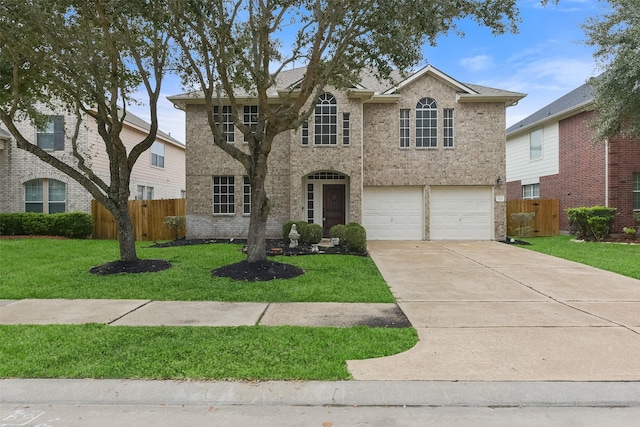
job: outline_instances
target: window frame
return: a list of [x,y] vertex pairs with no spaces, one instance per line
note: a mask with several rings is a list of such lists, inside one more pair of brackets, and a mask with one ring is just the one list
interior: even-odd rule
[[337,120],[337,98],[332,94],[327,92],[320,95],[317,100],[314,115],[314,146],[336,146],[337,144],[338,129]]
[[633,186],[632,189],[632,195],[633,211],[640,211],[640,172],[634,172],[632,175]]
[[165,161],[165,154],[166,148],[165,144],[157,141],[154,141],[151,147],[151,166],[152,166],[164,169]]
[[416,105],[416,114],[415,122],[416,126],[415,131],[415,144],[416,148],[437,148],[438,144],[438,111],[437,102],[432,98],[426,97],[420,99]]
[[455,126],[454,128],[455,120],[455,113],[454,109],[450,108],[443,108],[443,148],[454,148],[455,144]]
[[342,144],[346,146],[350,145],[350,113],[348,112],[343,112],[342,115]]
[[310,145],[309,144],[309,124],[308,120],[305,120],[302,125],[301,130],[301,145],[306,146]]
[[[48,115],[46,124],[36,127],[36,145],[46,151],[63,151],[65,147],[64,141],[65,137],[64,120],[64,115]],[[45,143],[45,139],[51,139],[51,141]]]
[[540,184],[538,183],[532,183],[534,184],[530,184],[522,185],[522,198],[525,199],[539,199],[540,197]]
[[[259,112],[258,105],[243,105],[243,122],[251,131],[254,135],[257,130],[258,124],[258,120]],[[248,143],[246,136],[244,136],[244,142]]]
[[225,142],[232,144],[235,142],[235,129],[233,117],[233,113],[232,106],[228,105],[222,105],[222,123],[220,120],[220,106],[214,106],[214,121],[218,127],[223,127],[221,129]]
[[248,176],[243,176],[243,215],[251,215],[251,185]]
[[[38,178],[27,181],[23,184],[24,204],[25,212],[30,212],[45,213],[49,214],[54,213],[63,213],[67,211],[67,183],[55,179],[43,178]],[[39,198],[30,200],[29,192],[29,188],[33,188],[33,183],[37,184]],[[63,198],[56,197],[55,190],[59,190],[57,194],[62,194]],[[35,209],[27,209],[29,205],[38,207]]]
[[213,185],[212,192],[213,196],[212,205],[213,215],[235,215],[235,177],[231,175],[221,175],[219,176],[213,176]]
[[[544,143],[544,135],[543,128],[539,128],[529,133],[529,160],[534,161],[543,159]],[[536,145],[534,149],[534,135],[537,137],[535,139]],[[534,153],[539,153],[535,156]],[[538,139],[537,135],[540,135]],[[539,141],[539,146],[537,144]]]
[[411,144],[411,122],[410,109],[405,109],[401,108],[399,111],[399,148],[410,148]]

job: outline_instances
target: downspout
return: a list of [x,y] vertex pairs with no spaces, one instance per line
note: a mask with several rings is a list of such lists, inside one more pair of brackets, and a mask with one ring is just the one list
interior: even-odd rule
[[360,222],[361,225],[363,223],[364,215],[364,119],[365,121],[364,112],[364,101],[360,101],[360,141],[361,139],[360,148]]

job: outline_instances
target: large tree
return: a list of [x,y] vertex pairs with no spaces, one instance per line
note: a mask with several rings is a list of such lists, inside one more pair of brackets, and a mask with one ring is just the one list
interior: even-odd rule
[[[134,232],[128,209],[132,168],[140,155],[152,146],[158,129],[157,103],[165,70],[170,55],[166,10],[161,2],[150,0],[8,0],[0,2],[0,83],[3,89],[0,95],[0,117],[16,140],[18,148],[25,150],[74,179],[113,214],[118,228],[121,262],[138,262]],[[65,111],[76,116],[76,124],[71,136],[72,156],[63,156],[41,149],[30,136],[21,133],[19,122],[26,119],[43,125],[42,105],[53,111]],[[87,119],[96,121],[98,132],[109,159],[109,177],[98,176],[91,168],[91,161],[87,149],[79,144],[79,131]],[[150,130],[136,145],[128,149],[121,138],[128,107],[133,101],[148,104],[150,120]],[[141,86],[142,100],[133,99],[133,95]]]
[[[422,49],[425,43],[435,44],[437,37],[456,30],[456,19],[469,18],[499,34],[516,30],[518,11],[515,0],[284,0],[194,0],[188,1],[168,0],[174,17],[174,37],[182,53],[181,75],[186,83],[202,93],[207,109],[208,121],[215,144],[243,165],[251,185],[251,215],[248,236],[248,263],[266,260],[265,242],[266,224],[270,209],[270,203],[265,187],[268,158],[277,135],[299,127],[312,113],[317,98],[328,84],[342,89],[357,84],[362,70],[368,68],[375,71],[379,77],[389,78],[392,69],[405,70],[420,63]],[[227,143],[214,113],[214,107],[223,103],[231,106],[234,123],[248,142],[246,149]],[[293,64],[306,65],[307,71],[297,86],[286,93],[280,92],[278,104],[271,103],[268,94],[281,72]],[[239,97],[248,94],[257,100],[259,117],[255,130],[250,129],[238,115]]]
[[594,99],[598,115],[594,122],[596,140],[603,140],[618,135],[640,137],[640,0],[608,0],[607,10],[600,15],[589,19],[583,26],[588,38],[586,42],[596,48],[594,55],[604,69],[604,73],[590,82],[594,89]]

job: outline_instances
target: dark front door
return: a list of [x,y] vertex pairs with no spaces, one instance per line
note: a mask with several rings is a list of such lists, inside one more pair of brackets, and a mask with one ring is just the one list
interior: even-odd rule
[[340,224],[345,224],[345,185],[323,185],[323,233],[324,237],[328,237],[330,228],[335,225]]

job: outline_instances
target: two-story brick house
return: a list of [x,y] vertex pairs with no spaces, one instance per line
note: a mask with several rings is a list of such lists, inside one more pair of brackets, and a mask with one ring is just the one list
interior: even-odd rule
[[622,233],[623,227],[634,226],[633,211],[640,211],[640,139],[616,137],[608,141],[594,142],[590,123],[595,115],[592,90],[589,84],[585,83],[507,129],[507,190],[509,199],[534,198],[559,199],[560,231],[569,232],[570,228],[565,209],[575,207],[601,205],[617,208],[617,214],[611,233]]
[[[347,90],[327,88],[317,101],[315,111],[302,128],[278,135],[269,158],[269,171],[266,184],[272,207],[266,235],[280,238],[282,223],[291,220],[304,220],[322,225],[326,233],[335,224],[357,222],[364,225],[369,239],[403,239],[410,240],[465,239],[488,240],[506,238],[505,201],[505,109],[522,98],[524,94],[461,83],[430,65],[394,83],[378,81],[370,75],[363,75],[362,81]],[[202,95],[190,93],[168,98],[178,107],[186,110],[187,238],[247,236],[250,208],[250,188],[241,165],[213,144]],[[278,103],[278,90],[294,88],[305,73],[305,67],[284,72],[271,92],[272,102]],[[230,112],[223,107],[222,118],[227,140],[242,147],[243,134],[234,128]],[[257,102],[246,96],[239,115],[250,126],[257,113]]]
[[[91,201],[93,197],[78,183],[57,169],[42,161],[32,154],[17,148],[10,134],[0,128],[0,213],[29,211],[50,213],[63,212],[91,212]],[[138,159],[132,173],[130,186],[131,198],[149,199],[178,198],[185,196],[185,145],[163,132],[158,131],[156,141],[152,147]],[[71,138],[76,122],[75,115],[65,115],[55,111],[47,111],[50,119],[48,125],[39,127],[26,120],[17,125],[24,136],[69,164],[74,164]],[[95,121],[86,116],[81,123],[77,149],[84,155],[93,171],[108,183],[109,177],[109,161]],[[135,115],[128,113],[121,136],[127,147],[131,147],[141,141],[147,133],[150,125]]]

